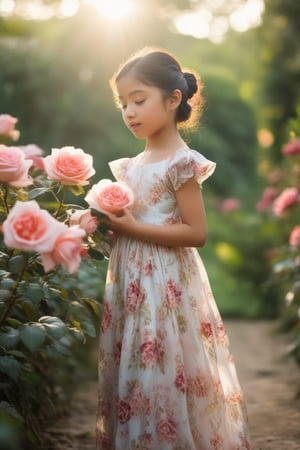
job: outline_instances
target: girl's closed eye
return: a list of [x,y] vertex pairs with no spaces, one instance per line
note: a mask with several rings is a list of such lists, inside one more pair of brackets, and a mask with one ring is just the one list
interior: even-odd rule
[[145,101],[145,99],[141,99],[143,100],[137,100],[134,102],[138,105],[142,105]]

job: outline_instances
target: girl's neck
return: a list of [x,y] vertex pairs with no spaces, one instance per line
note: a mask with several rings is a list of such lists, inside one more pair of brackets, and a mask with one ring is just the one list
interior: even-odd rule
[[166,137],[161,136],[158,138],[147,138],[146,141],[145,152],[157,152],[172,153],[181,148],[187,146],[178,131],[172,135],[164,136]]

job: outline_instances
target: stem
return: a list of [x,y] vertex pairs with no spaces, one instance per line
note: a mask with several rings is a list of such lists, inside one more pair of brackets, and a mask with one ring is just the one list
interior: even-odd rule
[[28,265],[28,260],[27,258],[22,269],[11,291],[11,293],[9,297],[5,302],[6,303],[5,308],[3,311],[0,321],[0,327],[3,325],[7,318],[11,309],[13,306],[16,300],[15,294],[20,283],[22,279],[26,269]]
[[10,210],[9,211],[9,206],[7,202],[8,193],[8,189],[6,185],[3,186],[4,194],[2,190],[0,192],[1,192],[1,196],[3,199],[3,200],[6,210],[7,215],[8,215]]
[[64,201],[67,190],[67,186],[65,185],[63,185],[62,190],[62,194],[60,202],[59,207],[55,215],[55,218],[58,218],[61,211],[64,205]]

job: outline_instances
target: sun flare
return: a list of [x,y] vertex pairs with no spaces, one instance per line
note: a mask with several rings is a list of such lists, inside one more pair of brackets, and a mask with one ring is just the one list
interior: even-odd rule
[[133,11],[133,0],[92,0],[92,2],[97,8],[102,15],[107,19],[111,21],[120,21],[128,17]]

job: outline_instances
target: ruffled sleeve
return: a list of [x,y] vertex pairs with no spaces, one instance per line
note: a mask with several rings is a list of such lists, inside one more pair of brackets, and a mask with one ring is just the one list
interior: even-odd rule
[[127,168],[131,158],[121,158],[116,160],[109,162],[109,166],[111,170],[112,174],[113,174],[117,181],[126,181],[126,176]]
[[167,172],[170,181],[175,191],[179,189],[187,180],[193,177],[200,186],[214,171],[217,163],[211,161],[206,158],[201,154],[194,150],[189,149],[185,149],[177,152],[170,162]]

